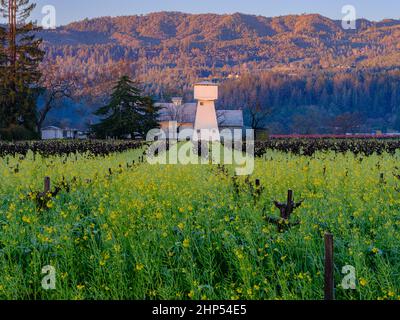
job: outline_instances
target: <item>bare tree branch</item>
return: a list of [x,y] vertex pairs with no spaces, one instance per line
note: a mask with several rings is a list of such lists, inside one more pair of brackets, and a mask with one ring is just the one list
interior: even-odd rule
[[77,73],[73,71],[66,73],[62,73],[59,66],[56,64],[46,65],[42,67],[42,74],[41,85],[43,89],[43,94],[42,94],[44,101],[43,105],[38,112],[37,128],[39,132],[49,112],[53,109],[59,107],[64,99],[69,99],[73,100],[79,88],[79,77]]

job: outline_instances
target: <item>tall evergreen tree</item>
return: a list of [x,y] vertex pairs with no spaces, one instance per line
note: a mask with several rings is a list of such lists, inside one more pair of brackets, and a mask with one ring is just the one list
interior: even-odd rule
[[1,70],[0,79],[0,86],[2,93],[0,100],[0,115],[3,117],[0,126],[11,132],[17,128],[18,131],[26,131],[33,135],[36,130],[36,103],[37,97],[40,91],[39,83],[40,77],[39,65],[44,56],[44,52],[40,49],[41,39],[35,38],[35,32],[39,29],[31,22],[27,21],[29,17],[36,5],[28,0],[0,0],[0,13],[8,22],[5,28],[1,28],[0,33],[0,43],[2,43],[0,66]]
[[122,76],[117,83],[113,90],[110,101],[108,104],[98,109],[94,114],[103,118],[99,123],[92,126],[93,131],[97,137],[102,138],[110,137],[115,138],[124,138],[128,136],[144,138],[148,130],[158,127],[157,120],[158,109],[154,104],[152,98],[141,95],[141,91],[134,84],[128,76]]
[[141,125],[139,128],[139,133],[141,137],[145,138],[148,132],[152,129],[159,128],[158,115],[160,108],[156,106],[154,101],[152,97],[146,96],[144,99],[143,114],[142,118]]

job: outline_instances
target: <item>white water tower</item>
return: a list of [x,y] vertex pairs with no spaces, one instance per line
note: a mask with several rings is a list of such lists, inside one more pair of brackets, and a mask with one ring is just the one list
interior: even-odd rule
[[194,96],[195,100],[198,100],[193,139],[195,141],[203,140],[212,141],[220,141],[220,136],[217,118],[214,101],[218,99],[218,85],[211,82],[201,82],[194,85]]

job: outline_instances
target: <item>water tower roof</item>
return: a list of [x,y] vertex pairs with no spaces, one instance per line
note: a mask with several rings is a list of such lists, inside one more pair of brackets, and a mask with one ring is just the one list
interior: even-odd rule
[[219,86],[217,85],[219,84],[208,81],[201,81],[203,82],[199,82],[194,85],[197,86]]

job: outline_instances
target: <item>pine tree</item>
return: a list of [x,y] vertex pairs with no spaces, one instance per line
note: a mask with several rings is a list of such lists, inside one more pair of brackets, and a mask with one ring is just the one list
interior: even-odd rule
[[113,90],[110,101],[108,104],[98,109],[94,114],[104,118],[98,123],[91,127],[96,136],[100,138],[112,137],[113,138],[125,138],[129,136],[133,138],[144,138],[148,130],[158,127],[157,120],[158,109],[154,104],[152,98],[141,95],[141,92],[133,83],[128,76],[122,76],[119,80]]
[[8,20],[8,24],[0,30],[0,45],[1,49],[0,58],[0,66],[1,70],[0,79],[0,86],[2,93],[0,100],[0,114],[2,118],[0,125],[2,128],[11,131],[16,130],[20,132],[25,131],[33,136],[36,130],[36,100],[41,89],[38,84],[41,76],[39,69],[39,65],[44,56],[44,52],[40,49],[41,39],[35,38],[35,32],[39,29],[31,22],[26,22],[36,5],[27,0],[0,0],[0,14]]
[[145,97],[144,98],[144,104],[143,115],[140,128],[139,129],[139,133],[142,138],[145,138],[148,132],[152,129],[159,128],[158,115],[160,108],[155,106],[154,99],[148,96],[147,96]]

